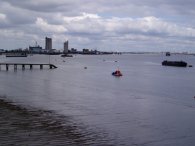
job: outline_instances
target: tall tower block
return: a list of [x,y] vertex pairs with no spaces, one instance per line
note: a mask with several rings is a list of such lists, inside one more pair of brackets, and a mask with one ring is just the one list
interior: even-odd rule
[[64,54],[68,54],[68,41],[65,41],[64,44]]
[[45,49],[48,50],[52,50],[52,38],[47,38],[46,36],[45,41]]

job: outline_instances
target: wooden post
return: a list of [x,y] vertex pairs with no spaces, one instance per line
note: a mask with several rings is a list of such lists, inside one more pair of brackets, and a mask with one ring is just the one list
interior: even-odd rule
[[9,69],[9,65],[7,63],[6,65],[6,71],[10,70]]
[[40,68],[41,69],[43,69],[43,65],[41,63]]
[[30,69],[34,68],[33,67],[32,63],[31,65],[30,63]]
[[17,64],[14,64],[14,70],[17,70]]
[[25,66],[26,65],[22,64],[22,70],[25,70]]

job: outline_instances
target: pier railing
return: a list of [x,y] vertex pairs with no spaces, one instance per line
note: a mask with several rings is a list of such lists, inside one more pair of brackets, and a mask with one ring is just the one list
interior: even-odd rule
[[48,64],[34,63],[0,63],[0,69],[1,71],[1,67],[4,66],[5,66],[6,71],[8,71],[10,66],[13,66],[14,70],[17,70],[19,65],[20,67],[21,65],[22,70],[25,70],[28,65],[30,67],[28,68],[32,70],[34,65],[35,66],[39,66],[41,70],[42,68],[43,70],[43,66],[48,66],[50,70],[51,69],[54,69],[58,67],[52,64]]

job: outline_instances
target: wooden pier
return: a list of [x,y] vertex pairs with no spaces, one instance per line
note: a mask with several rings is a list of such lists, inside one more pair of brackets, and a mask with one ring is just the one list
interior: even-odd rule
[[48,69],[53,69],[57,68],[55,65],[51,64],[44,64],[36,63],[38,64],[34,63],[32,64],[30,63],[0,63],[0,69],[1,71],[1,66],[5,66],[6,71],[8,71],[10,66],[13,66],[14,70],[17,70],[19,65],[20,67],[21,65],[21,69],[24,70],[25,70],[27,66],[28,66],[31,71],[33,68],[33,66],[39,66],[41,70],[42,68],[43,70],[43,66],[47,66],[50,68]]

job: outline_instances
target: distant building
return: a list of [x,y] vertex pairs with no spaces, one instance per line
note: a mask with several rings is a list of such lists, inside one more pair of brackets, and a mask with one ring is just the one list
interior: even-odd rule
[[42,51],[42,46],[41,48],[38,44],[38,46],[29,46],[29,51],[32,53],[41,53]]
[[52,38],[47,38],[46,36],[45,41],[45,49],[48,50],[52,50]]
[[42,51],[42,47],[40,47],[37,43],[37,41],[34,46],[29,46],[29,52],[32,53],[41,53]]
[[4,49],[0,49],[0,53],[4,53],[6,51]]
[[83,49],[83,54],[89,54],[90,53],[89,49]]
[[77,50],[78,49],[71,48],[70,53],[74,53],[74,54],[78,53]]
[[65,42],[64,43],[64,54],[68,54],[68,41],[67,41]]
[[96,55],[100,53],[101,52],[99,52],[96,50],[83,49],[83,54]]
[[4,49],[0,49],[0,55],[3,55],[1,54],[6,52],[5,51]]

